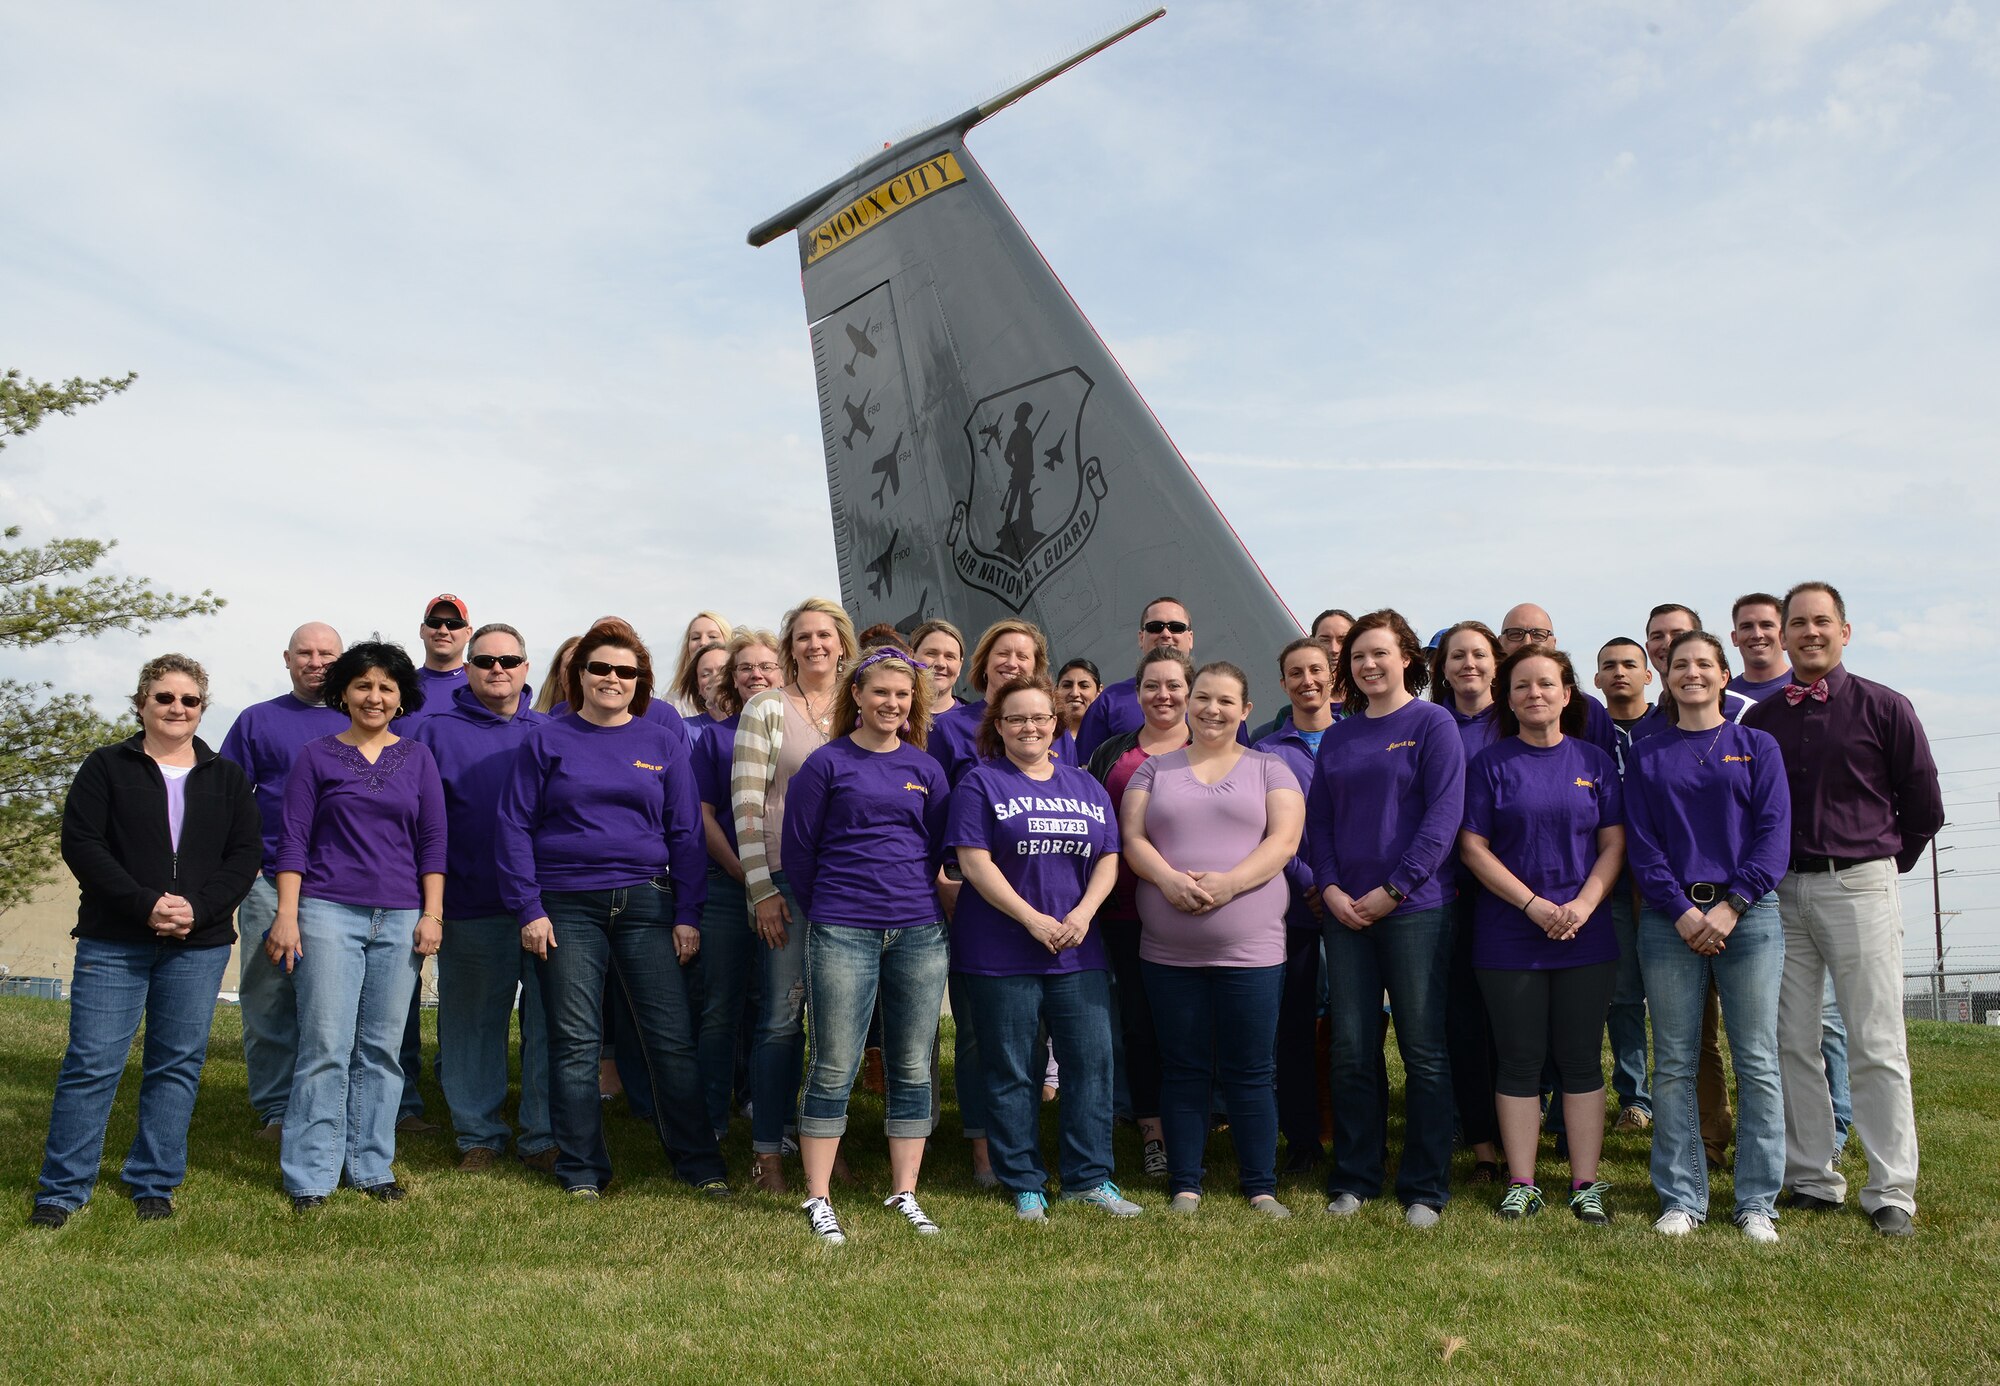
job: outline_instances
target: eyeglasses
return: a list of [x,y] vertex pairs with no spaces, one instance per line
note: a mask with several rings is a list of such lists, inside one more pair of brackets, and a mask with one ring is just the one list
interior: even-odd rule
[[436,630],[445,630],[454,632],[467,628],[469,623],[465,620],[453,617],[429,617],[422,623],[427,629]]
[[1551,630],[1540,628],[1507,627],[1501,632],[1503,639],[1513,642],[1546,643],[1553,639]]
[[1141,630],[1149,635],[1172,634],[1178,635],[1188,633],[1193,629],[1189,622],[1174,620],[1154,620],[1142,623]]
[[998,717],[997,721],[1011,731],[1020,731],[1031,727],[1039,729],[1052,725],[1058,719],[1052,714],[1011,714]]
[[775,660],[755,663],[739,662],[734,667],[736,673],[754,672],[769,675],[780,673],[783,666]]
[[510,671],[519,667],[527,662],[524,655],[503,655],[481,654],[471,656],[468,662],[480,670],[489,670],[497,666],[502,669]]
[[204,698],[199,695],[176,695],[163,691],[157,691],[151,695],[152,702],[161,707],[169,707],[178,702],[187,709],[198,709],[203,706]]
[[614,665],[607,662],[594,660],[586,663],[584,667],[586,672],[600,678],[614,676],[622,681],[634,681],[642,671],[635,665]]

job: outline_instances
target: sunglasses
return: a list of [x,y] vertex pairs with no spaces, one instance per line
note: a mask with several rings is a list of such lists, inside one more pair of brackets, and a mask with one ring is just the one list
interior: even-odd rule
[[431,617],[422,622],[427,629],[436,630],[458,631],[467,628],[469,623],[465,620],[453,617]]
[[641,671],[636,665],[614,665],[607,662],[594,660],[587,662],[584,666],[585,671],[593,676],[602,678],[614,676],[622,681],[635,681]]
[[1189,633],[1193,627],[1188,622],[1176,620],[1153,620],[1142,623],[1141,630],[1148,634],[1173,634],[1177,635]]
[[204,698],[199,695],[176,695],[163,691],[158,691],[151,695],[152,702],[161,707],[169,707],[178,702],[187,709],[198,709],[203,706]]
[[527,662],[525,656],[517,655],[503,655],[481,654],[470,657],[469,663],[482,670],[489,670],[495,667],[510,671],[519,667]]

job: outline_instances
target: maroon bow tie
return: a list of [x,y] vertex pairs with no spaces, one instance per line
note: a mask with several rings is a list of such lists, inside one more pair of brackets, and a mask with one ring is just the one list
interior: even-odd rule
[[1794,706],[1809,697],[1823,704],[1827,701],[1829,694],[1828,684],[1825,678],[1821,678],[1809,686],[1793,683],[1787,685],[1783,691],[1788,704]]

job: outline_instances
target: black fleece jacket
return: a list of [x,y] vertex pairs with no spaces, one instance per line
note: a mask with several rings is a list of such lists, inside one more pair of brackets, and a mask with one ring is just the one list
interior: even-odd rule
[[[133,942],[157,942],[194,948],[226,946],[235,941],[233,915],[262,866],[261,822],[251,787],[238,765],[217,755],[198,738],[194,742],[196,763],[186,780],[185,810],[178,852],[169,837],[165,777],[144,750],[142,733],[93,751],[81,766],[67,796],[61,831],[61,853],[80,885],[78,920],[72,936]],[[146,923],[161,896],[170,892],[188,899],[194,913],[194,926],[185,940],[166,939]]]

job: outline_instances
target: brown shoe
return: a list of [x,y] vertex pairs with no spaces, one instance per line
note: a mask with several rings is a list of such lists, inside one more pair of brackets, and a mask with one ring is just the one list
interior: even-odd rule
[[877,1096],[885,1095],[886,1089],[883,1056],[881,1047],[869,1047],[864,1050],[864,1058],[861,1080],[866,1091]]
[[255,1138],[263,1143],[278,1144],[282,1142],[283,1128],[283,1121],[272,1121],[260,1127]]
[[531,1155],[523,1155],[518,1157],[521,1164],[530,1169],[545,1173],[553,1174],[558,1154],[557,1148],[552,1146]]
[[394,1128],[398,1133],[411,1134],[433,1134],[440,1130],[437,1125],[428,1121],[419,1114],[413,1114],[399,1120]]
[[475,1146],[464,1151],[456,1168],[462,1172],[475,1172],[491,1169],[499,1160],[499,1152],[489,1147]]
[[770,1194],[785,1195],[789,1190],[783,1167],[783,1156],[776,1153],[758,1153],[753,1155],[752,1184],[759,1190]]

